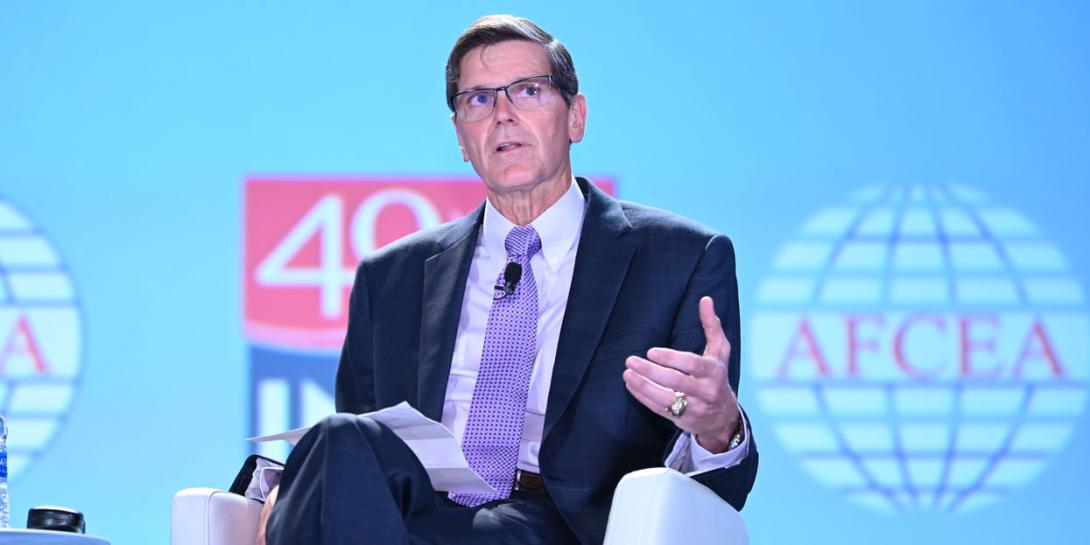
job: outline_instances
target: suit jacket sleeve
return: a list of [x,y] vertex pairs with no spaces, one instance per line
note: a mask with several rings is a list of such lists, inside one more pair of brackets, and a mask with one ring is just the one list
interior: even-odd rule
[[366,274],[366,260],[358,266],[349,302],[349,321],[336,376],[335,395],[335,406],[337,411],[357,414],[375,411],[374,374],[372,358],[372,316],[369,291]]
[[[740,375],[740,320],[734,249],[730,240],[725,235],[717,234],[710,238],[690,278],[671,333],[671,348],[703,354],[705,339],[699,318],[698,307],[700,298],[706,295],[713,297],[716,313],[720,319],[731,348],[728,371],[729,384],[738,394]],[[696,475],[692,478],[705,485],[737,509],[742,509],[755,480],[758,463],[758,454],[752,430],[747,428],[746,432],[749,438],[749,450],[743,460],[735,466],[717,469]],[[667,454],[672,450],[673,442],[666,449]],[[681,434],[679,430],[674,440]]]

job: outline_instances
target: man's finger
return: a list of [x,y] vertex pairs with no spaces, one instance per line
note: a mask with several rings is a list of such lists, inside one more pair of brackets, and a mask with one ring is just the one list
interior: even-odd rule
[[666,409],[675,401],[671,391],[669,401],[663,401],[658,398],[647,394],[645,390],[641,389],[638,376],[630,370],[624,372],[626,388],[633,397],[652,412],[674,422],[683,429],[688,429],[682,425],[681,417],[675,417]]
[[721,321],[715,313],[714,303],[711,297],[703,296],[699,303],[699,313],[706,340],[704,355],[708,357],[712,357],[724,363],[728,361],[730,352],[730,345],[723,330]]
[[671,390],[684,391],[690,391],[694,389],[694,380],[692,376],[667,366],[660,365],[654,362],[635,356],[630,356],[626,361],[626,366],[637,373],[658,385]]
[[626,370],[623,374],[625,384],[629,391],[642,403],[650,409],[656,412],[661,412],[674,401],[675,397],[673,391],[656,384],[645,377],[631,370]]
[[713,366],[719,366],[719,364],[709,360],[708,356],[702,356],[686,351],[682,351],[661,347],[656,347],[648,350],[647,359],[656,364],[699,378],[709,376],[713,371]]

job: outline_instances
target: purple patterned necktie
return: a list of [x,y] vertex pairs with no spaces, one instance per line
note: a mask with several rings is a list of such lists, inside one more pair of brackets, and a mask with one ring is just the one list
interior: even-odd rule
[[[471,507],[510,496],[514,481],[530,380],[536,353],[536,338],[538,314],[538,295],[529,259],[542,248],[538,233],[530,226],[512,228],[505,240],[508,263],[516,263],[522,267],[522,275],[513,292],[508,295],[498,288],[488,318],[482,355],[463,439],[462,448],[470,467],[499,493],[491,495],[459,494],[451,493],[449,497],[457,503]],[[502,271],[497,282],[498,287],[505,283]]]

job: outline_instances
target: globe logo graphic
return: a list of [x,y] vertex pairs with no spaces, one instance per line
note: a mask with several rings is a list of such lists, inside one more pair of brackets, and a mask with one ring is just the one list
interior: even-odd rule
[[0,199],[0,411],[8,421],[9,480],[17,480],[44,450],[62,423],[79,384],[82,348],[81,313],[73,284],[61,259],[47,239],[10,203]]
[[813,477],[859,503],[888,512],[934,511],[960,513],[993,503],[1033,479],[1076,430],[1086,403],[1090,332],[1084,291],[1060,250],[1025,216],[964,185],[880,186],[858,191],[846,205],[821,209],[803,225],[797,237],[780,248],[770,271],[759,286],[750,331],[750,366],[759,405],[771,422],[775,436]]

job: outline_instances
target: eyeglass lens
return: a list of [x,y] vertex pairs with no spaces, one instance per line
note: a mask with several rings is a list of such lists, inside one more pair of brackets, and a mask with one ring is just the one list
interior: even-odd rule
[[481,119],[491,114],[494,109],[498,96],[498,91],[504,91],[511,103],[520,109],[529,110],[540,108],[548,104],[555,92],[548,76],[542,76],[520,80],[498,89],[483,89],[464,92],[456,96],[456,109],[458,117],[465,121],[473,121]]

